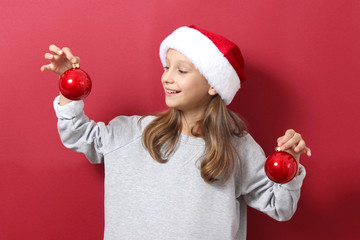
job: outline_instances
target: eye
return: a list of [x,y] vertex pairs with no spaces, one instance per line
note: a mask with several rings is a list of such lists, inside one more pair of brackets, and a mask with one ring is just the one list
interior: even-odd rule
[[180,70],[181,69],[177,70],[182,74],[186,74],[187,72],[188,71]]
[[165,66],[163,67],[165,71],[169,69],[169,67],[167,66]]

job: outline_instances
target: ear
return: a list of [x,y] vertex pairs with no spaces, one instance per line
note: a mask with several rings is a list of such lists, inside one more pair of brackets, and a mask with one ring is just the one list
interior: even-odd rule
[[210,87],[208,91],[209,95],[213,96],[217,94],[216,90],[212,87]]

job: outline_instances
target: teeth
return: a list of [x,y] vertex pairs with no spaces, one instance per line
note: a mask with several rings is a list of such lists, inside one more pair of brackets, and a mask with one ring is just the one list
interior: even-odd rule
[[177,91],[171,90],[166,90],[167,93],[171,93],[172,94],[177,93]]

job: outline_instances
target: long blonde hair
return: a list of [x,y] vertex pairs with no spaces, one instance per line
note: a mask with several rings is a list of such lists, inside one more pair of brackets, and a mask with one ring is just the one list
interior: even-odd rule
[[[191,130],[192,135],[203,138],[205,142],[205,148],[203,156],[201,158],[201,175],[205,182],[210,183],[219,180],[228,180],[232,173],[236,163],[237,153],[233,146],[233,136],[241,137],[246,132],[246,124],[236,114],[226,107],[224,102],[219,95],[214,95],[210,101],[205,111],[203,119],[197,122]],[[144,147],[148,150],[153,159],[161,163],[166,163],[171,155],[175,150],[179,140],[182,128],[181,111],[172,108],[168,110],[154,115],[158,117],[147,125],[143,132],[142,137]],[[141,121],[145,116],[140,119]]]

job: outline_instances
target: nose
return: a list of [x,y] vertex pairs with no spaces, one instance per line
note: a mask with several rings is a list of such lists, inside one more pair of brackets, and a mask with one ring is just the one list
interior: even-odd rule
[[169,84],[174,83],[174,80],[173,79],[170,71],[165,69],[165,70],[162,75],[161,80],[163,84]]

